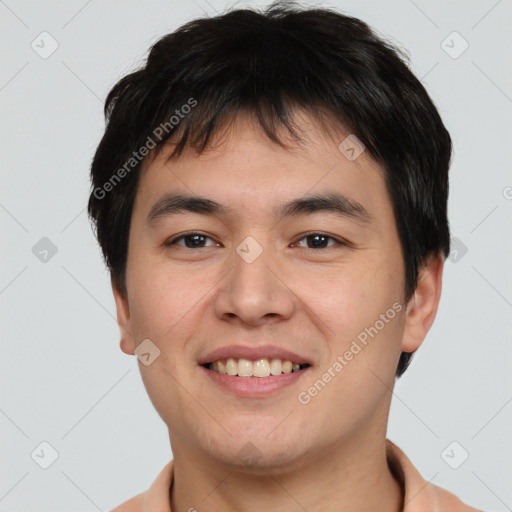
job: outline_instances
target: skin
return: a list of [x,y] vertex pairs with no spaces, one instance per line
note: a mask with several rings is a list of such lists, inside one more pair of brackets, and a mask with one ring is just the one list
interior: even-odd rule
[[[167,161],[169,151],[145,160],[132,215],[126,273],[127,298],[112,283],[121,333],[121,350],[131,355],[142,340],[149,338],[161,352],[150,366],[138,365],[149,397],[168,428],[174,463],[174,482],[171,498],[172,510],[247,511],[312,511],[397,512],[403,509],[403,492],[387,466],[385,454],[386,428],[399,353],[417,351],[435,319],[441,291],[443,257],[432,258],[422,269],[415,295],[407,305],[403,303],[404,265],[391,203],[380,168],[365,151],[354,161],[348,161],[337,146],[349,134],[336,126],[328,137],[319,125],[304,112],[296,111],[296,121],[308,138],[302,146],[281,135],[291,145],[287,150],[271,142],[248,114],[239,114],[231,128],[220,133],[202,156],[188,150],[179,160]],[[293,351],[311,360],[311,369],[294,384],[264,398],[239,398],[212,384],[198,365],[198,358],[221,346],[232,344],[263,345],[265,341]],[[361,203],[372,216],[367,226],[325,211],[276,220],[271,213],[274,206],[310,193],[338,191]],[[150,228],[145,219],[153,204],[168,191],[207,197],[234,209],[230,216],[209,216],[186,212],[160,219]],[[327,371],[365,328],[373,325],[396,302],[404,307],[306,406],[296,399]],[[238,255],[235,248],[249,235],[264,249],[261,255],[250,264]],[[201,248],[188,248],[183,239],[167,247],[163,244],[190,230],[207,236]],[[319,233],[350,242],[349,248],[330,239],[320,248],[309,248],[305,234]],[[249,441],[262,456],[257,463],[248,466],[236,454]]]

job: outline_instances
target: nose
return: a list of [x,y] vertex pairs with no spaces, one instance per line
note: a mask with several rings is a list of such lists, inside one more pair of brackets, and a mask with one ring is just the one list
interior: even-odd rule
[[230,259],[231,270],[218,288],[214,301],[216,315],[220,318],[231,322],[238,321],[252,326],[256,326],[280,321],[290,318],[293,313],[296,303],[292,283],[287,283],[284,275],[270,248],[266,248],[254,260],[245,257],[244,253],[234,251]]

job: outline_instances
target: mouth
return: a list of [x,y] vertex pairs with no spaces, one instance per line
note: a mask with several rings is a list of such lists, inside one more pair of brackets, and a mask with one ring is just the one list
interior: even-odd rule
[[265,344],[267,345],[225,345],[214,350],[198,359],[198,366],[209,381],[214,385],[213,389],[226,391],[232,395],[241,398],[260,398],[278,396],[278,392],[297,385],[312,369],[313,361],[307,359],[303,356],[277,345]]
[[241,358],[228,357],[224,359],[218,359],[201,365],[208,370],[224,375],[245,378],[255,378],[259,379],[278,376],[286,374],[301,372],[310,366],[310,364],[296,362],[288,359],[272,358],[261,358],[253,360]]

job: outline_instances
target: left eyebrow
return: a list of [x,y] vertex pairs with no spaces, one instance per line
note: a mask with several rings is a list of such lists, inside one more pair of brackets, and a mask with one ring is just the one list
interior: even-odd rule
[[293,216],[308,213],[313,213],[325,211],[334,213],[344,218],[350,218],[355,221],[366,225],[372,221],[372,217],[366,208],[360,203],[340,193],[327,193],[307,196],[293,200],[281,206],[274,208],[274,215],[281,219],[287,216]]
[[[334,213],[344,218],[349,218],[360,223],[367,224],[371,222],[372,218],[367,209],[360,203],[340,193],[329,193],[325,194],[317,194],[295,199],[287,203],[273,207],[273,215],[280,220],[285,217],[302,215],[308,213],[315,213],[325,211]],[[197,196],[190,196],[182,194],[168,194],[156,202],[152,207],[146,219],[147,224],[153,224],[160,218],[170,216],[178,213],[187,212],[197,213],[210,216],[225,216],[232,213],[232,209],[208,198]]]

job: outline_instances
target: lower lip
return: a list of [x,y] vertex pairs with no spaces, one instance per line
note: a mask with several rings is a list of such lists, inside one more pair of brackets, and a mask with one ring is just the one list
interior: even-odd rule
[[245,397],[262,397],[267,396],[297,382],[308,371],[310,367],[304,369],[296,372],[275,376],[261,377],[241,377],[224,374],[200,366],[199,368],[207,374],[205,375],[216,384],[238,396]]

